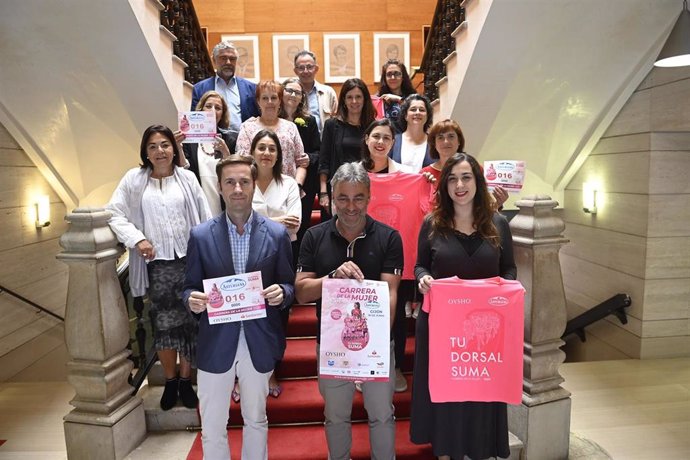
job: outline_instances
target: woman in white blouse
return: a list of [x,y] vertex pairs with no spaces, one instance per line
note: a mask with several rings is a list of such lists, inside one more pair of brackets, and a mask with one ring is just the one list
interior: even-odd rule
[[[189,233],[192,227],[212,217],[203,192],[194,174],[177,166],[181,153],[172,131],[165,126],[156,125],[148,127],[142,137],[140,149],[141,166],[128,171],[120,182],[106,208],[112,215],[108,223],[118,239],[129,249],[130,285],[134,297],[148,295],[154,332],[154,345],[166,377],[166,384],[160,403],[162,410],[171,409],[180,398],[186,407],[195,408],[198,400],[191,384],[190,375],[196,352],[197,323],[182,303],[181,298]],[[179,378],[176,372],[176,363],[179,354]]]
[[[283,154],[281,143],[277,135],[272,130],[260,130],[252,140],[250,151],[256,163],[258,172],[252,205],[253,210],[264,216],[284,225],[293,243],[293,251],[296,250],[297,232],[299,228],[302,214],[302,208],[299,188],[294,178],[280,173]],[[269,381],[269,394],[276,398],[282,393],[282,387],[278,384],[275,371]],[[289,315],[289,308],[280,311],[284,329],[286,328]],[[276,363],[276,371],[278,368],[280,363]]]
[[261,130],[255,136],[251,145],[251,153],[257,165],[258,175],[252,205],[254,210],[260,214],[273,220],[285,226],[292,242],[296,241],[296,235],[301,219],[301,204],[299,188],[295,179],[281,173],[281,168],[283,152],[278,136],[271,130]]

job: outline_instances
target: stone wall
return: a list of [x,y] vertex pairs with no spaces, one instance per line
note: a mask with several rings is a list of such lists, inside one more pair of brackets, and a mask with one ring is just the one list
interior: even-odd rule
[[[59,315],[64,315],[67,286],[67,268],[54,257],[60,250],[58,239],[67,228],[64,220],[65,206],[32,162],[4,127],[0,124],[0,284],[39,304]],[[3,292],[0,299],[0,381],[30,379],[34,375],[44,380],[67,376],[65,369],[64,328],[61,322],[47,315]],[[34,200],[41,195],[49,195],[51,205],[51,226],[39,229],[35,227]]]
[[[565,191],[566,237],[572,241],[560,253],[570,318],[618,293],[628,293],[632,298],[628,324],[623,325],[613,316],[587,328],[589,346],[575,345],[571,339],[569,352],[586,359],[639,358],[690,356],[689,298],[690,293],[690,130],[690,68],[668,69],[654,68],[629,99]],[[598,212],[595,216],[582,211],[582,185],[586,182],[599,183]]]

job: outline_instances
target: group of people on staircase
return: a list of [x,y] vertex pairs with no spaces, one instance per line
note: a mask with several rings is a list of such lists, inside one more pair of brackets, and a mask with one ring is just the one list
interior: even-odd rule
[[[394,392],[408,389],[402,370],[408,317],[417,316],[411,430],[412,443],[431,444],[434,455],[447,459],[509,457],[506,404],[497,403],[432,403],[428,387],[428,314],[412,308],[429,289],[434,279],[455,275],[467,279],[516,276],[510,231],[506,221],[497,211],[508,195],[498,187],[491,196],[477,160],[464,152],[464,135],[453,119],[433,124],[431,105],[425,97],[415,93],[404,64],[394,59],[383,65],[379,95],[386,109],[379,117],[366,84],[360,79],[348,79],[337,96],[333,89],[314,80],[319,68],[315,54],[303,49],[294,57],[295,78],[254,84],[234,75],[238,52],[231,42],[221,42],[212,49],[217,74],[194,85],[192,109],[215,112],[218,133],[213,142],[183,143],[184,134],[156,124],[144,130],[140,147],[141,165],[127,172],[117,187],[108,206],[111,228],[129,251],[131,289],[134,296],[148,295],[155,347],[167,381],[159,404],[165,411],[181,401],[185,407],[200,409],[204,458],[225,459],[230,457],[226,427],[231,399],[240,404],[243,421],[242,459],[268,459],[266,397],[280,397],[279,368],[286,346],[285,334],[293,301],[316,302],[316,315],[320,318],[322,281],[329,278],[384,280],[389,286],[391,329],[389,381],[385,382],[356,382],[319,378],[319,390],[324,400],[325,429],[330,459],[350,459],[352,399],[357,387],[362,393],[369,420],[371,458],[395,459]],[[400,229],[375,220],[368,211],[371,198],[371,177],[398,173],[421,174],[433,185],[429,214],[414,231],[418,238],[414,279],[402,280],[404,244]],[[207,312],[209,297],[202,280],[260,271],[267,317],[212,325]],[[312,210],[318,195],[322,223],[310,227]],[[197,370],[198,398],[191,381],[194,366]]]

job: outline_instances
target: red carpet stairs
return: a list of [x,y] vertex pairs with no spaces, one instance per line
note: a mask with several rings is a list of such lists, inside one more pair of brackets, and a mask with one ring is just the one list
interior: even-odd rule
[[[283,394],[278,398],[268,397],[267,406],[269,426],[269,460],[324,460],[328,456],[323,423],[323,402],[318,390],[316,376],[316,317],[313,305],[295,305],[291,313],[288,328],[288,343],[281,371]],[[141,390],[145,407],[147,427],[150,431],[198,429],[199,423],[197,411],[178,406],[169,411],[161,411],[158,404],[162,391],[163,378],[159,364],[149,374],[149,386]],[[396,458],[400,460],[408,459],[422,460],[434,458],[429,447],[414,445],[409,440],[409,423],[411,396],[411,374],[414,351],[414,337],[408,337],[404,362],[402,368],[408,380],[408,391],[395,394],[394,401],[396,417]],[[352,410],[353,432],[352,460],[370,459],[367,418],[361,394],[356,392]],[[229,431],[232,458],[241,459],[241,432],[242,420],[238,404],[233,403],[230,412],[230,422],[232,427]],[[202,460],[200,435],[196,438],[187,460]],[[522,447],[521,442],[511,435],[511,458],[518,459]],[[410,320],[410,332],[412,332],[414,320]]]

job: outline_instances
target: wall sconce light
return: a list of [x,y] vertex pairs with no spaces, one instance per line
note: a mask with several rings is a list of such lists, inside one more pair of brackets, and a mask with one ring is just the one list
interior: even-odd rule
[[583,184],[583,210],[585,213],[596,214],[597,212],[597,189],[596,185],[592,183],[587,182]]
[[683,9],[655,62],[654,65],[658,67],[675,67],[690,66],[690,12],[688,9],[687,0],[683,0]]
[[36,228],[41,228],[46,227],[50,225],[50,203],[48,195],[41,195],[37,200],[35,204],[36,220],[35,222]]

